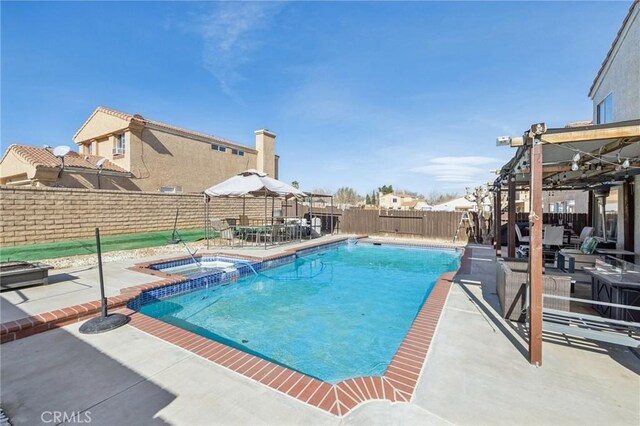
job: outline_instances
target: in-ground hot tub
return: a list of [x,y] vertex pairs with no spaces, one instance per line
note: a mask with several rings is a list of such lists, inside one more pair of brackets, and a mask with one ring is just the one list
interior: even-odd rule
[[48,284],[48,271],[54,267],[38,262],[31,263],[27,262],[0,262],[0,290],[7,290],[36,285],[44,285]]

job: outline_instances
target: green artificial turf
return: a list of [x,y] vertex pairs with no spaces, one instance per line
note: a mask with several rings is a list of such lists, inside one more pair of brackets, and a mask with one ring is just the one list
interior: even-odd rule
[[[80,255],[96,254],[95,238],[88,239],[36,244],[8,247],[0,247],[0,261],[30,261]],[[102,253],[106,252],[159,246],[166,245],[168,240],[172,238],[172,231],[158,231],[154,232],[101,237]],[[185,242],[192,242],[204,238],[204,230],[181,230],[179,234]]]

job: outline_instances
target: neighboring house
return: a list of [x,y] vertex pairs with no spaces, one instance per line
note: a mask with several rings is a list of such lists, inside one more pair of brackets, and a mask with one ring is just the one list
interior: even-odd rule
[[[602,64],[595,77],[588,94],[593,103],[593,123],[598,124],[640,119],[640,2],[636,0],[632,3],[626,16]],[[604,235],[600,225],[603,221],[601,215],[600,208],[604,209],[607,223],[617,223],[617,229],[623,230],[623,217],[621,213],[625,204],[629,202],[625,198],[621,187],[612,187],[606,199],[596,199],[594,206],[594,215],[593,222],[596,227],[596,235]],[[634,206],[635,213],[634,227],[635,231],[634,251],[640,254],[640,238],[637,233],[640,228],[640,197],[635,195]],[[625,246],[623,233],[616,230],[608,230],[609,235],[616,235],[617,247],[621,248]],[[634,179],[635,194],[640,185],[640,175],[636,175]]]
[[[379,200],[379,207],[386,209],[400,209],[405,195],[393,193],[389,193],[387,194],[379,194],[378,198]],[[412,199],[412,197],[407,197],[407,199]]]
[[464,197],[460,197],[434,206],[432,207],[432,211],[469,211],[473,210],[477,208],[475,203],[468,200]]
[[543,194],[543,211],[550,213],[588,213],[588,205],[589,193],[586,191],[550,191]]
[[379,195],[379,208],[398,210],[415,210],[420,203],[426,204],[426,200],[418,199],[413,196],[406,194],[388,193],[390,194]]
[[[584,191],[545,191],[543,194],[543,211],[546,213],[588,213],[589,192]],[[520,212],[525,213],[530,211],[530,201],[528,191],[518,191],[516,194],[516,212]]]
[[0,184],[4,185],[37,187],[46,186],[56,186],[78,188],[94,188],[124,190],[132,190],[137,189],[130,183],[131,173],[114,163],[94,155],[85,155],[70,151],[64,158],[64,165],[61,159],[55,156],[51,148],[44,148],[14,144],[9,147],[0,161]]
[[[128,114],[99,106],[74,135],[73,140],[78,146],[80,155],[92,158],[105,158],[118,167],[121,172],[128,173],[128,183],[119,187],[132,190],[170,192],[199,192],[240,172],[249,169],[257,169],[277,179],[279,158],[275,153],[275,134],[267,130],[255,131],[256,144],[253,148],[212,136],[148,119],[138,114]],[[27,174],[28,165],[14,162],[5,154],[0,177],[3,181],[15,179],[11,176]],[[86,187],[84,182],[80,183],[64,178],[65,170],[54,180],[39,180],[38,185],[53,186]]]

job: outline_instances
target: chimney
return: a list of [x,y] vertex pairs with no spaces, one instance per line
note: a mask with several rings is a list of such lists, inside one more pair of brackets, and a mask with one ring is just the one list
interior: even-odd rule
[[265,173],[272,178],[276,178],[275,151],[275,141],[276,135],[265,129],[255,131],[256,137],[257,162],[256,167],[257,170]]

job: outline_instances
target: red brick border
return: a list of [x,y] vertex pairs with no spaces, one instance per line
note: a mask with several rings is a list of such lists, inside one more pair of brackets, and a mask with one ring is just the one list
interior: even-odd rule
[[[157,282],[121,289],[122,295],[108,298],[108,307],[130,315],[130,324],[138,329],[248,377],[278,391],[337,416],[343,416],[359,404],[371,400],[383,400],[407,402],[411,400],[423,367],[429,348],[456,272],[445,273],[438,279],[383,376],[360,377],[348,379],[334,385],[318,380],[268,361],[126,308],[126,304],[146,290],[162,287],[184,281],[183,277],[168,274],[148,268],[154,261],[134,265],[129,269],[165,278]],[[5,343],[55,328],[62,327],[100,314],[100,301],[94,301],[0,324],[0,343]],[[271,260],[292,255],[298,251],[345,240],[340,239],[327,243],[316,243],[263,258],[238,255],[243,258],[260,261]],[[184,259],[182,257],[165,261]],[[466,260],[463,255],[462,264]]]
[[383,400],[407,402],[411,400],[419,378],[436,328],[450,289],[455,272],[442,274],[421,309],[383,376],[359,377],[346,380],[334,385],[321,381],[239,350],[137,312],[128,310],[131,317],[130,325],[138,329],[191,352],[278,391],[337,416],[343,416],[359,404],[372,400]]

